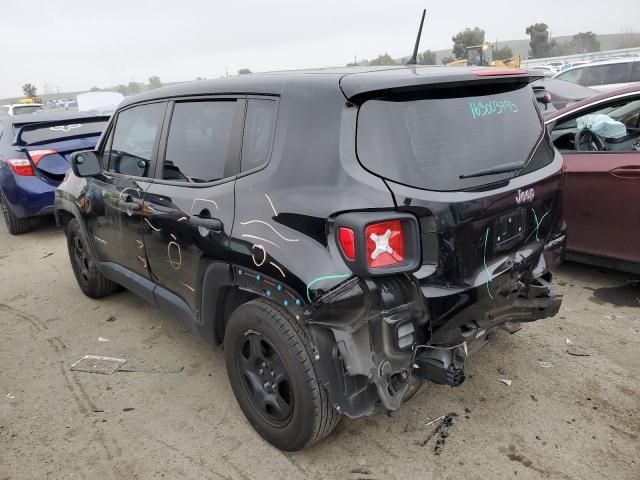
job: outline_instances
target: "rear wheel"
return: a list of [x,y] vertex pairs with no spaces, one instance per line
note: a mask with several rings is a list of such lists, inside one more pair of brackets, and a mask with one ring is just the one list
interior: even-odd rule
[[10,234],[17,235],[25,233],[29,231],[31,227],[29,218],[19,218],[12,212],[2,192],[0,190],[0,208],[2,211],[6,226]]
[[66,227],[67,243],[71,265],[77,281],[84,294],[92,298],[100,298],[115,292],[118,288],[117,284],[109,280],[100,273],[97,267],[88,245],[77,220],[73,218]]
[[232,388],[242,411],[257,432],[270,443],[283,450],[294,451],[319,441],[331,432],[337,425],[340,417],[337,411],[330,404],[326,390],[320,384],[312,357],[312,350],[305,326],[280,307],[263,299],[258,299],[246,303],[237,308],[230,317],[226,330],[224,344],[226,366]]

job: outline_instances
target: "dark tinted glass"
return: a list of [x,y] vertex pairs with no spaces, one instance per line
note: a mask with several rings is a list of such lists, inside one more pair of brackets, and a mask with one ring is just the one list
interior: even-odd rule
[[443,191],[467,189],[513,177],[518,172],[513,172],[463,179],[458,177],[502,164],[516,162],[528,162],[527,171],[540,168],[553,160],[553,154],[533,156],[533,150],[541,136],[543,127],[530,86],[505,91],[505,87],[492,87],[491,91],[471,87],[440,93],[438,97],[413,99],[387,98],[367,101],[361,106],[358,119],[357,148],[359,159],[366,168],[386,178],[414,187]]
[[156,138],[159,133],[165,107],[165,103],[154,103],[126,109],[118,114],[110,152],[108,156],[109,160],[108,170],[113,172],[127,175],[144,177],[148,176]]
[[594,86],[630,82],[630,69],[631,65],[628,63],[620,63],[604,65],[591,66],[587,67],[587,72],[585,82],[587,86]]
[[277,102],[272,100],[256,99],[249,99],[248,103],[243,140],[242,153],[242,170],[246,171],[264,164],[268,159],[270,153],[273,134],[275,125]]
[[163,173],[163,179],[190,182],[207,182],[224,178],[230,174],[225,170],[229,161],[233,135],[233,128],[237,112],[237,101],[198,101],[177,103],[174,108],[167,143]]
[[637,62],[633,62],[632,72],[631,81],[634,82],[640,82],[640,61],[635,61]]

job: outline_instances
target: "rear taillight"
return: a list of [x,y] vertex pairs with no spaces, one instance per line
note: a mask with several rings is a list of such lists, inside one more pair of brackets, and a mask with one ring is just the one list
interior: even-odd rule
[[342,257],[351,270],[357,275],[364,276],[384,275],[415,271],[420,265],[421,261],[420,234],[417,220],[412,214],[400,212],[351,212],[339,215],[335,220],[335,239]]
[[49,149],[43,149],[39,150],[32,150],[28,151],[28,153],[34,164],[35,165],[37,166],[41,159],[45,156],[58,153],[55,151],[57,150]]
[[367,226],[365,234],[366,238],[367,264],[372,268],[381,268],[390,266],[400,264],[404,261],[404,238],[402,225],[400,221],[389,221],[373,224]]
[[345,256],[348,260],[355,261],[355,253],[356,249],[355,244],[355,234],[352,228],[344,227],[340,227],[338,230],[338,237],[340,245]]
[[31,163],[28,159],[24,158],[11,158],[4,161],[7,162],[6,163],[12,171],[16,174],[20,176],[34,176],[35,174]]

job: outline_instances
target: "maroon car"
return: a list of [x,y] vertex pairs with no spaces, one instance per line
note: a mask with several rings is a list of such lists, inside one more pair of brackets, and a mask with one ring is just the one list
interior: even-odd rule
[[633,272],[640,273],[640,86],[634,86],[596,96],[572,105],[550,115],[545,120],[554,144],[564,154],[566,179],[564,190],[564,214],[568,227],[568,248],[567,257],[572,260]]

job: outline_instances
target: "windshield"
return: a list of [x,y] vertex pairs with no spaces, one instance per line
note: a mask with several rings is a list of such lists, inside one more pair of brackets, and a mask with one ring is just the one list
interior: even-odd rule
[[428,97],[412,98],[388,97],[366,101],[361,107],[358,118],[357,149],[359,158],[364,167],[381,176],[406,185],[432,190],[445,191],[470,189],[516,176],[518,171],[461,179],[460,176],[509,163],[523,163],[527,165],[524,171],[529,172],[551,163],[554,152],[549,148],[540,149],[544,154],[532,155],[543,133],[543,126],[531,88],[527,86],[503,86],[483,86],[449,90]]

